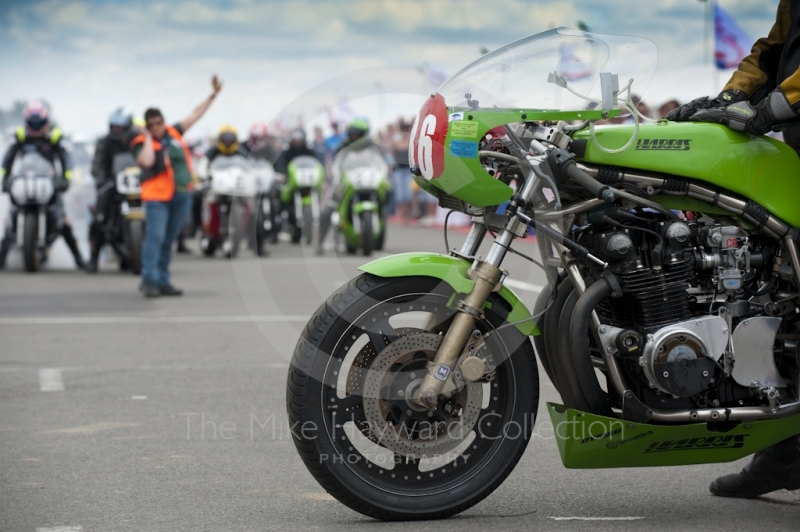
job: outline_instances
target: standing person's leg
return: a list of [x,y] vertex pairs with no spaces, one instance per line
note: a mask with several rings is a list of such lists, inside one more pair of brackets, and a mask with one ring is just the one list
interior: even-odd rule
[[160,256],[166,236],[167,224],[169,217],[169,202],[146,201],[144,206],[146,216],[145,237],[142,246],[141,266],[142,282],[140,289],[146,297],[154,297],[160,295],[158,287],[159,281],[158,265],[160,261]]
[[726,475],[718,478],[710,484],[711,493],[718,496],[742,498],[753,498],[779,489],[800,490],[800,436],[794,436],[790,438],[754,454],[751,460],[740,473]]
[[182,230],[188,214],[191,208],[192,201],[190,192],[175,192],[172,200],[168,203],[169,209],[165,233],[165,239],[162,243],[161,250],[157,267],[158,273],[158,284],[161,295],[180,295],[181,291],[171,286],[171,281],[169,271],[169,266],[172,254],[172,245]]

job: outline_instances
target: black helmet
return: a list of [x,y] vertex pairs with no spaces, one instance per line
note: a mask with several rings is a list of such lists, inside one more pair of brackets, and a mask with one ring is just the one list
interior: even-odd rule
[[306,146],[306,134],[304,130],[300,128],[296,128],[298,129],[293,130],[290,137],[290,143],[296,146]]

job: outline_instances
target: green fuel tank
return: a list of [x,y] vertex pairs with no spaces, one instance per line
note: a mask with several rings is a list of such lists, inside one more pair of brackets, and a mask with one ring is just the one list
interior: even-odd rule
[[[764,207],[773,215],[793,226],[800,227],[800,158],[794,150],[783,142],[765,136],[753,137],[717,124],[662,121],[654,124],[640,125],[637,138],[631,146],[618,153],[608,153],[602,150],[591,139],[588,130],[578,133],[575,138],[588,140],[582,161],[589,164],[606,165],[697,179],[749,198]],[[625,145],[634,133],[634,125],[598,126],[595,131],[597,141],[605,148],[616,149]]]

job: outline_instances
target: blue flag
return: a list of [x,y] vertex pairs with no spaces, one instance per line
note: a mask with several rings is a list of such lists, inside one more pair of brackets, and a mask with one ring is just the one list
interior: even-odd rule
[[723,9],[718,4],[714,3],[715,53],[715,63],[718,68],[723,69],[734,68],[738,66],[741,61],[750,51],[754,42],[735,21],[732,16]]

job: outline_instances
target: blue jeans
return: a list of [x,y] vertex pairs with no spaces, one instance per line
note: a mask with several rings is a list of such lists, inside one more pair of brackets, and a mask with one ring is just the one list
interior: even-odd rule
[[146,227],[145,236],[142,248],[142,282],[161,286],[166,286],[170,284],[170,275],[168,269],[172,254],[172,245],[184,226],[192,202],[191,193],[176,191],[172,199],[166,202],[152,201],[143,202],[146,215]]

